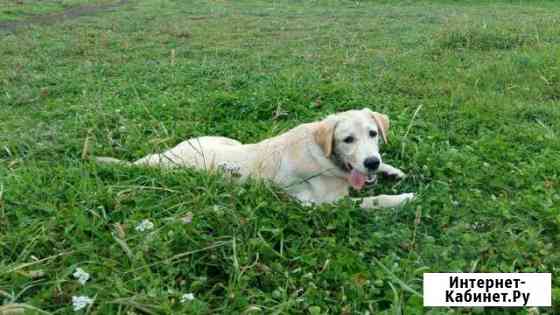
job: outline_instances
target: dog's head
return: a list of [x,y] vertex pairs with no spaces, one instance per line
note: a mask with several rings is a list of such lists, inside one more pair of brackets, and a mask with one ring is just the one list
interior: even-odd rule
[[385,115],[366,108],[360,110],[352,110],[329,116],[320,122],[314,134],[315,141],[321,148],[325,156],[331,160],[334,164],[348,180],[353,187],[360,190],[365,184],[368,175],[375,173],[382,163],[381,156],[379,152],[379,139],[381,138],[385,143],[387,140],[387,134],[389,127],[389,118]]

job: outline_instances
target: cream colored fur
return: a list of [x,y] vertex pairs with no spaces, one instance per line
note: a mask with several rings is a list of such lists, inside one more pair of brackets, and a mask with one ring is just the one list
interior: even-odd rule
[[[389,121],[386,116],[367,109],[344,112],[329,116],[322,121],[303,124],[275,137],[253,144],[243,144],[230,138],[209,136],[189,139],[162,153],[151,154],[132,163],[126,162],[111,158],[96,158],[100,162],[167,168],[188,167],[206,170],[214,170],[219,169],[234,176],[239,176],[241,180],[251,176],[268,180],[283,188],[291,195],[304,203],[319,203],[334,202],[349,195],[349,174],[333,162],[331,155],[337,152],[351,165],[362,172],[368,172],[361,164],[367,156],[376,156],[381,159],[378,149],[377,139],[370,139],[362,134],[366,128],[376,128],[382,138],[386,138]],[[402,194],[391,196],[384,195],[360,199],[360,205],[365,208],[382,208],[399,206],[413,199],[414,194]],[[400,178],[405,177],[403,172],[389,165],[381,163],[378,171]],[[350,133],[357,138],[353,146],[344,144],[338,137],[346,136],[343,133]]]

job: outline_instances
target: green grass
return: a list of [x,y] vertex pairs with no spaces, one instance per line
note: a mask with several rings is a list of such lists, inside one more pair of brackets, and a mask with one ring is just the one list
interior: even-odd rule
[[[54,314],[71,314],[71,296],[84,295],[96,298],[90,314],[165,314],[266,313],[289,314],[449,314],[451,309],[423,309],[420,296],[422,272],[552,272],[554,307],[540,309],[542,314],[560,313],[560,33],[557,2],[525,1],[365,1],[207,1],[136,0],[114,11],[0,35],[0,303],[24,303]],[[363,211],[346,202],[312,208],[302,207],[276,188],[257,182],[240,185],[194,170],[166,171],[100,166],[81,158],[85,146],[88,154],[133,159],[168,148],[191,136],[226,135],[247,142],[260,140],[331,113],[365,106],[391,116],[390,144],[383,146],[384,159],[408,172],[409,178],[399,183],[384,181],[364,194],[418,192],[418,201],[398,210]],[[461,309],[460,314],[528,314],[526,309]],[[71,275],[78,266],[91,273],[92,279],[83,287]],[[152,231],[137,232],[134,227],[145,218],[156,224]],[[196,296],[193,302],[180,303],[180,295],[191,292]],[[179,220],[190,212],[194,216],[188,225]]]
[[116,0],[38,0],[0,0],[0,22],[13,21],[20,21],[37,15],[46,14],[59,13],[66,9],[76,7],[80,5],[94,5],[116,3]]

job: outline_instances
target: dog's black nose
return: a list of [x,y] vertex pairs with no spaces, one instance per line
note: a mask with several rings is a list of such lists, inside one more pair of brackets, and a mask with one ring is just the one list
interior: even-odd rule
[[369,157],[364,160],[364,166],[369,170],[374,171],[378,169],[380,164],[380,162],[379,158],[375,157]]

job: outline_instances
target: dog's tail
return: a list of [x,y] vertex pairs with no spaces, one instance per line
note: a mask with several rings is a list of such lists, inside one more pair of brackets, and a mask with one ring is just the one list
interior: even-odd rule
[[115,164],[127,166],[131,166],[135,164],[132,163],[127,161],[121,160],[115,158],[109,157],[92,157],[92,160],[98,163],[105,164]]

